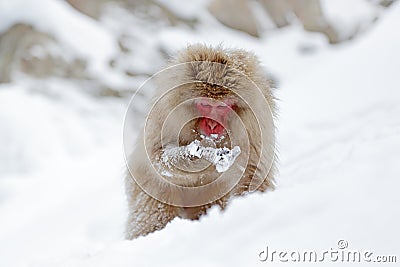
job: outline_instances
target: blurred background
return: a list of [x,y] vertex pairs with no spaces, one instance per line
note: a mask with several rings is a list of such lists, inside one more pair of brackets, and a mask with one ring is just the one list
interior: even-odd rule
[[[287,246],[315,248],[332,246],[340,236],[387,253],[393,253],[400,248],[395,240],[384,241],[381,230],[371,231],[372,239],[365,239],[366,221],[398,232],[399,217],[387,208],[399,200],[394,190],[400,183],[394,178],[400,169],[394,161],[400,154],[392,148],[400,133],[398,79],[400,41],[396,29],[399,24],[400,5],[394,0],[151,0],[0,0],[0,266],[153,266],[167,263],[182,266],[195,257],[199,248],[206,255],[197,262],[207,266],[256,265],[258,252],[269,240],[280,246]],[[131,97],[144,81],[161,69],[169,58],[188,44],[196,42],[250,50],[257,54],[266,70],[276,83],[280,118],[277,124],[281,164],[277,190],[264,196],[254,196],[247,200],[238,200],[225,215],[216,210],[202,223],[175,220],[165,231],[132,242],[122,241],[126,208],[123,186],[124,159],[122,148],[122,133],[124,114]],[[152,92],[151,88],[138,94],[144,105],[133,107],[138,119],[137,130]],[[242,226],[244,218],[256,215],[245,235]],[[353,221],[349,226],[338,228],[334,218]],[[382,217],[370,219],[371,208],[376,212],[384,210]],[[326,239],[319,238],[329,225],[331,231]],[[244,242],[250,245],[241,253],[235,255]],[[217,236],[222,245],[210,245]],[[151,257],[151,252],[159,249],[159,257]],[[378,174],[381,192],[376,196]],[[165,255],[173,255],[170,262],[165,260]],[[306,237],[313,236],[315,241],[310,243]],[[292,239],[303,232],[304,238]],[[338,202],[337,191],[343,195]],[[327,206],[330,214],[323,212]]]

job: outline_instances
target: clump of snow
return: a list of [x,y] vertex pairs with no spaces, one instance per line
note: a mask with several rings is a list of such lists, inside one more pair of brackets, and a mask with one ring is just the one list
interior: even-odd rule
[[199,140],[194,140],[186,147],[189,155],[199,158],[203,157],[202,156],[202,153],[204,149],[205,148],[202,148]]
[[218,138],[218,134],[211,134],[210,137],[214,139],[217,139]]
[[216,149],[215,153],[216,155],[214,162],[213,162],[216,167],[217,172],[224,172],[228,170],[233,164],[235,160],[239,155],[241,151],[239,146],[236,146],[231,150],[225,147],[224,148]]
[[202,158],[206,160],[215,165],[217,172],[224,172],[228,170],[233,164],[241,152],[240,147],[235,145],[231,150],[225,147],[221,148],[208,147],[201,145],[200,140],[193,140],[190,144],[186,146],[174,147],[169,147],[164,150],[161,160],[166,166],[170,167],[176,165],[176,162],[183,160],[189,161],[193,158]]

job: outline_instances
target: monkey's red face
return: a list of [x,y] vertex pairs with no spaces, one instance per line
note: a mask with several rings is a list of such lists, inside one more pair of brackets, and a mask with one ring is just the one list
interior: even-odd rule
[[199,126],[201,133],[207,136],[213,135],[215,134],[219,136],[225,132],[225,128],[227,125],[229,116],[235,104],[233,99],[226,99],[222,101],[217,101],[206,98],[202,98],[195,101],[195,106],[201,117],[199,122]]

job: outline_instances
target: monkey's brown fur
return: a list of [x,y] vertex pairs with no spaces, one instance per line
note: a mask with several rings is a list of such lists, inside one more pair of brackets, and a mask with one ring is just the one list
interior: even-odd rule
[[[171,61],[170,66],[186,62],[190,62],[168,70],[160,75],[157,81],[158,86],[155,98],[158,102],[149,116],[146,134],[139,136],[138,143],[127,163],[130,170],[126,176],[126,190],[129,212],[126,228],[126,238],[131,239],[142,236],[163,228],[175,217],[198,219],[211,206],[217,203],[223,210],[232,196],[239,195],[255,190],[263,192],[273,188],[275,165],[275,139],[273,123],[273,118],[275,114],[275,106],[273,94],[268,81],[255,55],[244,50],[224,49],[220,47],[214,48],[203,45],[192,45],[180,52],[175,60]],[[176,139],[176,127],[185,122],[186,118],[194,112],[189,102],[182,105],[182,101],[196,97],[208,97],[219,99],[227,96],[237,97],[237,106],[235,110],[244,124],[244,128],[239,120],[232,117],[230,126],[232,137],[236,137],[233,144],[244,148],[249,141],[248,151],[243,151],[229,170],[227,175],[240,173],[244,170],[239,182],[225,195],[210,203],[196,207],[178,207],[161,202],[146,193],[142,189],[132,177],[139,178],[144,184],[153,182],[158,180],[153,178],[157,175],[150,163],[159,160],[163,147],[160,141],[160,130],[163,129],[162,141],[166,144]],[[201,173],[196,172],[190,173],[175,170],[172,177],[166,177],[172,182],[179,185],[192,187],[212,182],[219,175],[211,165]],[[187,145],[197,137],[192,130],[196,128],[196,121],[194,120],[185,125],[179,134],[179,145]],[[175,113],[172,124],[164,123],[169,120],[168,115],[180,103],[182,109]],[[166,194],[171,191],[159,189]],[[173,87],[173,93],[166,93]],[[217,192],[220,188],[212,188]],[[268,102],[269,109],[265,107]],[[146,140],[144,145],[142,140]]]

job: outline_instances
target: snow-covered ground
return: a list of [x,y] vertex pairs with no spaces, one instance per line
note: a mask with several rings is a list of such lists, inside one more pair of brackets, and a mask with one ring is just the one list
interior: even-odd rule
[[[394,33],[400,22],[400,6],[397,2],[370,30],[352,42],[330,47],[320,35],[305,33],[296,25],[259,40],[225,28],[205,13],[196,14],[206,21],[195,31],[182,27],[158,29],[157,34],[149,33],[147,37],[170,52],[196,41],[244,48],[255,51],[269,71],[278,79],[279,118],[277,122],[280,163],[277,190],[262,195],[254,194],[234,200],[225,212],[213,208],[209,215],[196,222],[176,219],[163,230],[132,241],[123,240],[123,234],[126,206],[123,185],[122,129],[126,100],[93,97],[83,93],[76,84],[56,79],[37,81],[26,78],[13,83],[0,85],[0,266],[21,266],[48,267],[75,266],[251,266],[276,265],[279,261],[276,254],[273,263],[260,261],[267,246],[271,250],[297,251],[314,250],[321,256],[324,251],[338,250],[338,240],[348,241],[348,251],[372,251],[371,261],[378,255],[395,255],[400,262],[399,226],[400,222],[398,188],[400,184],[400,80],[398,73],[400,66],[400,37]],[[107,72],[98,60],[106,58],[105,51],[99,51],[99,57],[95,60],[94,71]],[[99,31],[101,38],[112,39],[109,31]],[[299,53],[300,47],[312,47],[308,54]],[[309,263],[292,263],[296,266],[308,266]],[[334,266],[346,265],[339,259]],[[94,49],[88,57],[97,58]],[[332,264],[326,258],[320,265]],[[87,21],[87,27],[98,27]],[[112,50],[112,40],[106,44]],[[38,20],[33,15],[29,15],[32,21]]]

